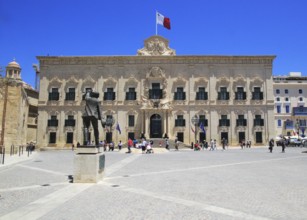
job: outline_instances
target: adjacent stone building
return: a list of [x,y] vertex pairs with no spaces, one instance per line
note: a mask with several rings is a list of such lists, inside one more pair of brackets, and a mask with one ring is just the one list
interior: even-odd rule
[[145,40],[144,48],[137,51],[137,55],[131,56],[38,56],[40,68],[40,84],[38,108],[38,147],[58,147],[69,146],[73,143],[82,142],[83,138],[82,126],[82,115],[84,104],[82,97],[87,88],[91,88],[100,93],[100,97],[102,113],[109,121],[109,125],[105,130],[99,125],[100,139],[126,142],[129,137],[138,139],[142,134],[147,138],[160,138],[167,136],[172,139],[177,138],[188,145],[196,140],[205,140],[216,139],[219,143],[222,138],[228,139],[229,145],[237,145],[242,140],[251,140],[253,144],[266,144],[269,138],[275,137],[273,86],[272,66],[275,56],[225,56],[177,55],[175,51],[169,47],[168,40],[160,36],[153,36]]
[[276,134],[279,136],[290,136],[299,134],[301,136],[305,136],[305,132],[307,124],[307,109],[306,105],[307,89],[307,77],[302,76],[300,72],[291,72],[286,76],[276,76],[273,78],[274,82],[275,109],[275,120]]
[[0,77],[0,118],[1,128],[0,133],[1,141],[0,145],[6,147],[7,153],[12,145],[16,147],[20,145],[24,145],[29,142],[36,142],[37,126],[37,114],[38,92],[34,90],[31,86],[22,81],[21,76],[21,67],[16,61],[12,61],[7,65],[6,70],[6,74],[4,78]]

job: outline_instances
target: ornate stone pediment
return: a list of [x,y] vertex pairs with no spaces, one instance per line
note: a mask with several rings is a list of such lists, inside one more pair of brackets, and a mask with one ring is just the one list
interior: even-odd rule
[[175,50],[169,48],[169,41],[166,39],[160,36],[152,36],[144,41],[144,48],[138,50],[137,53],[138,56],[158,56],[167,55],[171,56],[172,55],[176,55]]

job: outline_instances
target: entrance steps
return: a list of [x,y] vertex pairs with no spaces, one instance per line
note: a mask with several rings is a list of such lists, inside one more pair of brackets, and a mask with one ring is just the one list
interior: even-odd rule
[[[151,147],[156,148],[165,148],[165,139],[163,138],[151,138],[146,141],[152,140],[153,142],[153,146]],[[169,147],[170,149],[174,149],[175,147],[175,140],[171,139],[169,139]],[[190,148],[190,146],[185,144],[181,142],[179,142],[179,149]],[[161,142],[161,147],[160,145]]]

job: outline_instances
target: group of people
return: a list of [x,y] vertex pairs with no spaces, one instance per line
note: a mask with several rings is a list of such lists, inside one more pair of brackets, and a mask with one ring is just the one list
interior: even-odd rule
[[241,149],[247,148],[251,148],[251,141],[250,140],[246,141],[244,140],[246,139],[244,139],[240,141],[240,145]]
[[127,143],[128,151],[125,153],[131,153],[131,148],[133,147],[138,149],[142,149],[142,153],[154,153],[153,148],[152,149],[153,142],[152,140],[148,140],[148,142],[144,137],[139,143],[136,139],[132,140],[133,139],[129,138]]
[[[285,149],[288,144],[288,141],[284,139],[281,139],[279,142],[279,143],[282,148],[282,149],[281,153],[285,153]],[[275,145],[274,139],[270,139],[269,143],[269,147],[268,148],[270,153],[274,152],[273,151],[273,149]]]
[[[202,141],[204,142],[200,142],[197,140],[195,144],[192,141],[191,145],[191,149],[194,149],[194,151],[205,150],[205,149],[211,151],[217,150],[217,143],[216,139],[212,139],[208,142],[205,140]],[[228,149],[228,143],[226,139],[224,137],[221,141],[221,143],[223,150],[225,150],[227,146]]]

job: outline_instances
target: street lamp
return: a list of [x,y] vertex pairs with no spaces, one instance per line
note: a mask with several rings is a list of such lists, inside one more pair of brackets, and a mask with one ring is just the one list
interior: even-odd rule
[[198,116],[196,115],[194,115],[191,120],[192,123],[195,127],[195,140],[194,144],[196,144],[197,135],[197,131],[199,120]]

